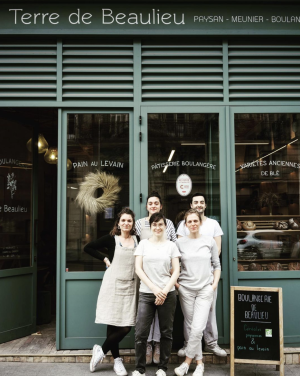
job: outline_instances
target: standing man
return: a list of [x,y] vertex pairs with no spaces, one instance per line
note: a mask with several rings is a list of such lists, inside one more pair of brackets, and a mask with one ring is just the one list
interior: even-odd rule
[[[201,217],[200,234],[213,237],[215,239],[220,256],[221,250],[221,237],[223,232],[219,224],[216,220],[206,217],[204,213],[206,208],[206,196],[202,193],[195,193],[191,198],[190,207],[197,210]],[[204,351],[212,353],[218,356],[224,357],[228,355],[225,350],[220,348],[218,344],[218,333],[216,317],[217,288],[214,293],[214,297],[211,309],[209,315],[206,328],[203,334],[205,343]],[[183,220],[179,226],[176,233],[178,238],[190,235],[189,231]],[[178,351],[178,356],[182,357],[186,356],[185,350],[187,345],[188,329],[184,323],[184,334],[185,340],[184,347]]]

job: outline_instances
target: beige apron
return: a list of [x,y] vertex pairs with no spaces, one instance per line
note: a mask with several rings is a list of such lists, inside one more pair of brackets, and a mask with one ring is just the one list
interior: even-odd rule
[[[147,239],[149,239],[152,235],[150,227],[146,227],[145,221],[146,223],[146,218],[142,218],[141,221],[141,229],[140,240]],[[168,239],[167,234],[167,229],[165,232],[165,238]]]
[[[135,258],[134,254],[136,247],[132,248],[122,247],[118,236],[115,236],[116,245],[113,260],[110,266],[105,272],[98,297],[96,312],[96,318],[95,322],[98,323],[116,326],[134,326],[136,321],[137,302],[138,296],[139,279],[135,273]],[[133,236],[136,246],[137,244],[137,240],[135,236]]]

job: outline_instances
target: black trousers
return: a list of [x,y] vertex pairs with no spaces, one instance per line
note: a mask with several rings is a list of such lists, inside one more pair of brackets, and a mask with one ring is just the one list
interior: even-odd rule
[[136,368],[141,374],[145,373],[146,361],[146,352],[147,340],[149,335],[150,329],[156,310],[158,311],[159,324],[161,333],[160,348],[160,362],[158,365],[158,369],[167,370],[167,366],[171,352],[173,339],[172,335],[173,331],[173,325],[175,312],[177,301],[176,292],[174,291],[168,293],[167,297],[163,305],[156,306],[155,304],[156,296],[151,293],[144,293],[140,292],[139,297],[137,320],[135,330],[135,341],[136,363]]

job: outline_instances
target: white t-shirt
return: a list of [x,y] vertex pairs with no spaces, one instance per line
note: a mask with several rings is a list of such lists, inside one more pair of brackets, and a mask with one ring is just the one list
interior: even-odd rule
[[[202,222],[199,231],[201,235],[209,236],[214,238],[217,236],[223,235],[223,232],[219,224],[216,220],[206,217],[206,220]],[[178,227],[176,234],[183,237],[187,236],[191,233],[190,232],[186,226],[184,221],[181,221],[179,226]]]
[[[162,289],[166,286],[170,279],[171,278],[170,269],[171,260],[176,257],[180,257],[180,253],[177,247],[173,242],[168,240],[158,245],[151,242],[147,239],[143,239],[138,245],[135,251],[134,256],[139,256],[137,255],[143,256],[143,269],[145,273],[151,281],[155,285]],[[141,281],[140,286],[140,292],[147,293],[153,293],[151,289]],[[174,286],[170,291],[174,291],[175,287]]]

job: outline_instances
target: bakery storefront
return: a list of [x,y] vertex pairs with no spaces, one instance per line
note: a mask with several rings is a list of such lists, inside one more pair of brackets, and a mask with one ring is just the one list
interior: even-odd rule
[[[163,212],[176,226],[189,206],[188,193],[203,192],[207,195],[207,215],[219,221],[224,232],[222,240],[222,275],[218,290],[217,313],[220,346],[229,344],[229,286],[283,287],[284,345],[295,346],[300,344],[299,312],[300,302],[297,296],[300,286],[300,48],[300,7],[293,1],[288,8],[283,2],[201,2],[135,2],[124,5],[113,1],[108,3],[52,2],[45,4],[34,2],[22,5],[3,2],[0,7],[0,180],[0,300],[7,303],[0,307],[0,341],[4,342],[34,332],[38,323],[48,322],[56,318],[57,349],[87,349],[104,340],[106,327],[94,323],[96,300],[106,266],[82,251],[86,243],[110,232],[119,209],[129,205],[139,218],[144,217],[147,193],[153,190],[160,192],[163,202]],[[101,172],[94,195],[100,197],[108,192],[103,173],[109,174],[121,187],[118,198],[107,203],[103,211],[94,215],[81,208],[77,199],[79,187],[89,173]],[[174,348],[182,346],[182,315],[179,309],[175,317]],[[134,348],[133,330],[122,343],[125,348]]]

